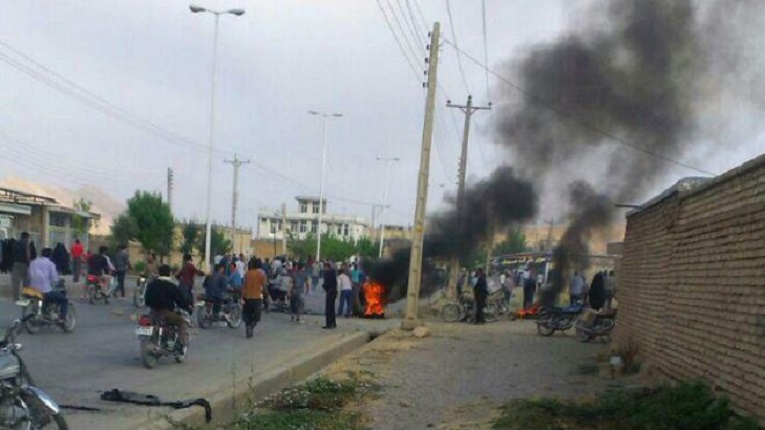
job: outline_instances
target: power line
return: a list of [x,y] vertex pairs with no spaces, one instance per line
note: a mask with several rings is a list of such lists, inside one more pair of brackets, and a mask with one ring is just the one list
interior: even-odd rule
[[[414,2],[415,6],[416,9],[422,24],[425,29],[429,28],[428,27],[428,23],[429,21],[425,18],[420,5],[419,0],[411,0]],[[409,0],[407,0],[408,3]]]
[[405,23],[412,37],[415,42],[416,46],[424,46],[427,42],[423,43],[422,35],[420,33],[416,22],[411,19],[412,18],[411,9],[409,9],[409,13],[405,10],[403,5],[400,0],[396,0],[397,5],[401,13],[403,22]]
[[[392,16],[395,23],[400,31],[402,37],[414,58],[418,58],[419,53],[417,49],[414,48],[401,23],[392,5],[389,0],[385,0],[386,4],[387,4]],[[419,46],[416,42],[415,40],[415,45]]]
[[[459,51],[456,54],[458,65],[459,70],[463,83],[468,94],[471,94],[471,92],[462,63]],[[447,13],[449,18],[451,34],[455,44],[457,43],[457,38],[451,11],[450,0],[446,0]]]
[[410,68],[414,74],[418,82],[422,82],[420,74],[417,69],[414,65],[411,60],[393,27],[382,5],[380,0],[377,0],[378,7],[383,16],[388,28],[393,36],[396,43],[401,53],[404,57]]
[[716,174],[677,160],[630,142],[608,131],[596,127],[581,120],[572,114],[559,109],[543,99],[531,93],[500,74],[488,66],[482,63],[474,57],[462,50],[454,43],[444,38],[445,43],[447,43],[473,63],[483,68],[496,78],[514,89],[528,99],[536,103],[560,116],[570,120],[589,130],[615,141],[623,145],[656,158],[675,165],[707,175],[716,176]]

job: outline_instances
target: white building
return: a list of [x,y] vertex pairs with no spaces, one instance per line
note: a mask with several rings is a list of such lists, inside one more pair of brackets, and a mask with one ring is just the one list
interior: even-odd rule
[[[284,215],[279,211],[262,211],[258,216],[258,222],[256,235],[258,239],[272,239],[281,240],[284,236],[304,239],[310,234],[317,235],[319,208],[319,197],[297,196],[298,212],[288,212]],[[327,202],[324,198],[321,234],[327,234],[340,239],[356,241],[366,236],[368,227],[364,218],[347,215],[339,215],[327,214]],[[284,218],[287,226],[283,225]]]

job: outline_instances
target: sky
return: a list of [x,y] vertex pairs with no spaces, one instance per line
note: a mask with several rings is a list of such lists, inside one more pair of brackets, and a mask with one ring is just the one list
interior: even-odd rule
[[[322,119],[308,114],[309,110],[343,113],[343,117],[329,120],[325,190],[330,212],[370,218],[373,205],[383,203],[384,164],[377,157],[399,157],[390,167],[387,223],[412,225],[419,167],[424,105],[423,74],[427,40],[425,23],[441,22],[442,35],[482,62],[485,46],[489,65],[497,69],[522,56],[529,47],[552,42],[579,17],[565,0],[486,0],[486,45],[482,32],[482,0],[450,0],[451,20],[444,0],[197,0],[198,5],[219,9],[245,8],[244,16],[221,15],[215,99],[212,218],[227,225],[231,217],[232,166],[223,162],[235,156],[251,162],[240,169],[240,203],[237,217],[239,226],[254,227],[260,210],[297,209],[296,195],[319,195],[321,169]],[[207,173],[214,16],[190,13],[186,0],[87,1],[5,0],[0,15],[0,177],[10,174],[34,181],[75,188],[84,184],[95,185],[123,201],[137,189],[165,192],[167,167],[174,170],[173,210],[178,218],[204,220]],[[429,213],[446,207],[442,196],[455,193],[463,117],[458,110],[444,107],[448,99],[461,104],[471,92],[476,103],[484,106],[503,90],[503,84],[490,75],[487,89],[485,70],[462,57],[463,80],[455,49],[445,43],[440,50],[436,123],[430,168]],[[501,162],[518,163],[493,143],[492,110],[474,114],[467,169],[469,183],[486,176]],[[696,166],[719,174],[763,152],[763,138],[748,134],[737,144],[727,143],[725,157],[715,156],[713,143],[688,157]],[[695,173],[672,167],[659,191],[682,177]],[[540,219],[566,209],[549,204]]]

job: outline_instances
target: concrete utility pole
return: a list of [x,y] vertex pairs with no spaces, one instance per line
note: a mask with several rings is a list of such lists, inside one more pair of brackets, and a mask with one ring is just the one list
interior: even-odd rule
[[[465,115],[460,163],[457,201],[458,221],[461,226],[464,210],[464,199],[466,175],[469,134],[471,117],[477,110],[491,110],[491,105],[485,107],[473,106],[472,101],[472,96],[469,94],[466,105],[460,105],[452,104],[451,101],[447,101],[447,107],[460,109]],[[447,293],[448,298],[456,299],[456,290],[457,279],[459,275],[459,267],[460,263],[458,258],[453,258],[450,263],[450,269]]]
[[286,207],[286,203],[282,203],[281,207],[282,221],[282,249],[284,254],[287,254],[287,234],[286,236],[287,228]]
[[173,172],[172,168],[168,168],[167,171],[167,199],[168,205],[172,212],[172,194],[174,185],[174,181]]
[[418,180],[418,188],[408,279],[406,316],[402,323],[402,329],[411,330],[423,324],[418,318],[418,307],[422,273],[422,265],[425,217],[428,191],[429,169],[433,129],[436,90],[440,33],[440,23],[436,22],[430,35],[431,39],[429,47],[427,93],[422,140],[421,161]]
[[320,260],[321,256],[322,222],[323,217],[326,206],[324,199],[324,190],[325,172],[327,153],[327,120],[330,118],[340,118],[344,115],[341,113],[321,112],[310,110],[308,114],[323,117],[323,134],[322,157],[322,163],[320,185],[319,208],[317,231],[317,237],[316,260]]
[[388,188],[388,184],[389,168],[390,162],[397,161],[401,159],[397,157],[387,158],[376,157],[378,161],[384,161],[385,163],[384,189],[383,194],[383,200],[381,214],[380,230],[380,234],[379,253],[378,258],[382,258],[383,254],[384,244],[385,220],[386,209]]
[[236,154],[233,160],[224,160],[224,163],[232,164],[233,168],[233,183],[232,206],[231,224],[232,234],[232,240],[233,242],[236,231],[236,215],[238,203],[238,185],[239,169],[241,165],[250,163],[250,160],[239,160]]

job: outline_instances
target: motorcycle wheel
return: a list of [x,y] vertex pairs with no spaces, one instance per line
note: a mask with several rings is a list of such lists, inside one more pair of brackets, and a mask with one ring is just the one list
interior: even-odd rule
[[53,423],[57,426],[58,430],[69,430],[69,428],[64,418],[61,414],[59,414],[51,416]]
[[492,304],[488,304],[484,309],[484,320],[487,322],[494,322],[498,321],[497,310],[496,306]]
[[133,303],[136,308],[142,308],[145,306],[145,302],[144,291],[145,287],[146,286],[142,285],[137,287],[133,290]]
[[182,351],[176,355],[175,354],[174,360],[175,358],[176,363],[182,363],[187,359],[188,353],[188,346],[184,346]]
[[197,322],[200,328],[205,329],[209,329],[212,325],[212,320],[208,316],[206,309],[202,307],[197,307],[196,310]]
[[226,321],[229,328],[236,329],[241,325],[242,319],[242,306],[238,303],[234,303],[236,304],[232,304],[229,310],[228,317]]
[[550,336],[555,332],[554,328],[550,327],[549,322],[549,320],[541,320],[537,321],[537,333],[541,336]]
[[447,303],[442,309],[441,313],[442,319],[446,322],[452,323],[460,321],[462,318],[462,308],[458,304],[454,303]]
[[65,323],[62,327],[62,330],[66,333],[71,333],[74,329],[76,325],[77,321],[77,316],[75,308],[71,300],[68,304],[68,308],[67,315]]
[[[39,324],[36,317],[28,320],[24,323],[24,328],[28,333],[32,335],[39,334],[42,328]],[[28,315],[33,313],[37,314],[37,305],[30,305],[22,309],[22,319]]]
[[142,339],[140,346],[141,360],[144,366],[148,369],[153,369],[157,365],[159,358],[153,353],[154,347],[153,342],[149,339]]
[[96,301],[97,295],[96,288],[98,288],[94,285],[89,285],[88,288],[88,298],[89,304],[94,305]]

